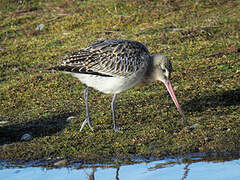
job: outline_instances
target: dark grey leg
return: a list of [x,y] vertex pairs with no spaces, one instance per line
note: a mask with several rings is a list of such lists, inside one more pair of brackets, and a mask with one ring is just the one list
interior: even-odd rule
[[84,97],[86,108],[86,118],[82,124],[80,130],[81,132],[86,123],[88,123],[88,125],[93,132],[94,130],[92,126],[90,121],[90,117],[88,105],[88,86],[84,91]]
[[117,95],[118,94],[114,94],[113,98],[112,99],[111,105],[112,109],[113,123],[113,130],[117,132],[121,132],[118,128],[116,124],[115,113],[115,107],[116,103],[115,102]]

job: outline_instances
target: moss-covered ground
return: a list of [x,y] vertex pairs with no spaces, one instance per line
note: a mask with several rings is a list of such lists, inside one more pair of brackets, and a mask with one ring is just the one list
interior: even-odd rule
[[[214,0],[195,1],[183,0],[90,0],[82,1],[66,0],[52,1],[40,0],[25,0],[19,1],[1,0],[0,5],[0,159],[5,160],[25,161],[59,157],[71,159],[78,159],[88,162],[104,162],[113,158],[124,160],[133,157],[159,157],[186,154],[194,152],[227,152],[239,154],[240,150],[240,20],[240,0]],[[168,56],[172,61],[174,71],[172,75],[172,82],[178,99],[188,120],[184,125],[180,116],[162,83],[156,83],[140,88],[134,88],[120,94],[117,99],[117,121],[124,133],[117,133],[112,131],[112,118],[110,105],[112,96],[91,89],[89,93],[89,104],[91,112],[92,122],[96,132],[91,131],[87,126],[79,133],[79,129],[85,117],[85,107],[83,97],[84,85],[69,75],[58,72],[52,72],[47,69],[60,63],[63,55],[70,52],[79,50],[94,41],[108,38],[129,39],[138,41],[146,45],[151,53],[162,53]],[[26,133],[30,133],[34,138],[29,141],[21,141],[21,136]],[[70,115],[77,118],[66,120]]]

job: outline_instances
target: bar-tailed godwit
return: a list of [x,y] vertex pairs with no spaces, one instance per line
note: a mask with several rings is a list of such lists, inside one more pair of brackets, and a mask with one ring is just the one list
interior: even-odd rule
[[166,56],[158,54],[151,55],[146,47],[142,44],[136,41],[112,39],[102,40],[91,44],[87,47],[77,52],[68,54],[62,59],[62,64],[53,68],[52,69],[68,73],[77,78],[83,83],[87,85],[87,87],[84,91],[84,97],[86,108],[86,118],[81,126],[80,131],[81,131],[87,122],[91,130],[94,130],[91,123],[88,105],[88,87],[91,87],[104,93],[109,94],[113,94],[112,103],[111,102],[113,121],[113,131],[119,131],[119,130],[116,124],[115,113],[115,101],[118,93],[124,91],[137,85],[145,85],[155,81],[162,81],[166,87],[178,110],[185,120],[185,117],[175,95],[170,81],[170,77],[172,70],[172,66],[170,60],[168,60]]

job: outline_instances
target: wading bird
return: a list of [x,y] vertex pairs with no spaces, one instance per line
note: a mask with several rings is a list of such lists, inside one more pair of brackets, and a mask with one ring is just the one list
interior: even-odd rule
[[63,58],[61,65],[52,68],[52,69],[68,73],[77,78],[83,83],[87,85],[87,87],[84,91],[84,97],[86,108],[86,118],[81,126],[80,131],[81,131],[87,122],[91,130],[94,130],[91,124],[91,120],[89,112],[88,101],[88,87],[91,87],[104,93],[109,94],[113,94],[113,96],[111,104],[113,120],[113,131],[119,131],[119,130],[116,124],[115,113],[115,103],[118,92],[119,93],[135,86],[136,85],[145,85],[155,81],[162,81],[166,87],[178,110],[185,120],[185,117],[177,100],[170,82],[170,76],[172,71],[172,67],[171,63],[166,56],[158,54],[151,55],[144,45],[136,41],[111,39],[94,42],[87,47],[79,51],[68,54]]

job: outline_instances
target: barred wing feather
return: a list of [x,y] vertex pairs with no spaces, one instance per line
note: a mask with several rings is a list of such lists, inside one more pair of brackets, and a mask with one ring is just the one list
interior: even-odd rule
[[91,45],[77,52],[71,53],[64,57],[61,65],[57,67],[58,70],[79,73],[93,74],[107,76],[128,76],[139,70],[141,68],[146,65],[147,62],[150,57],[149,51],[147,49],[144,45],[136,41],[122,40],[110,39],[112,40],[104,40],[92,43]]

